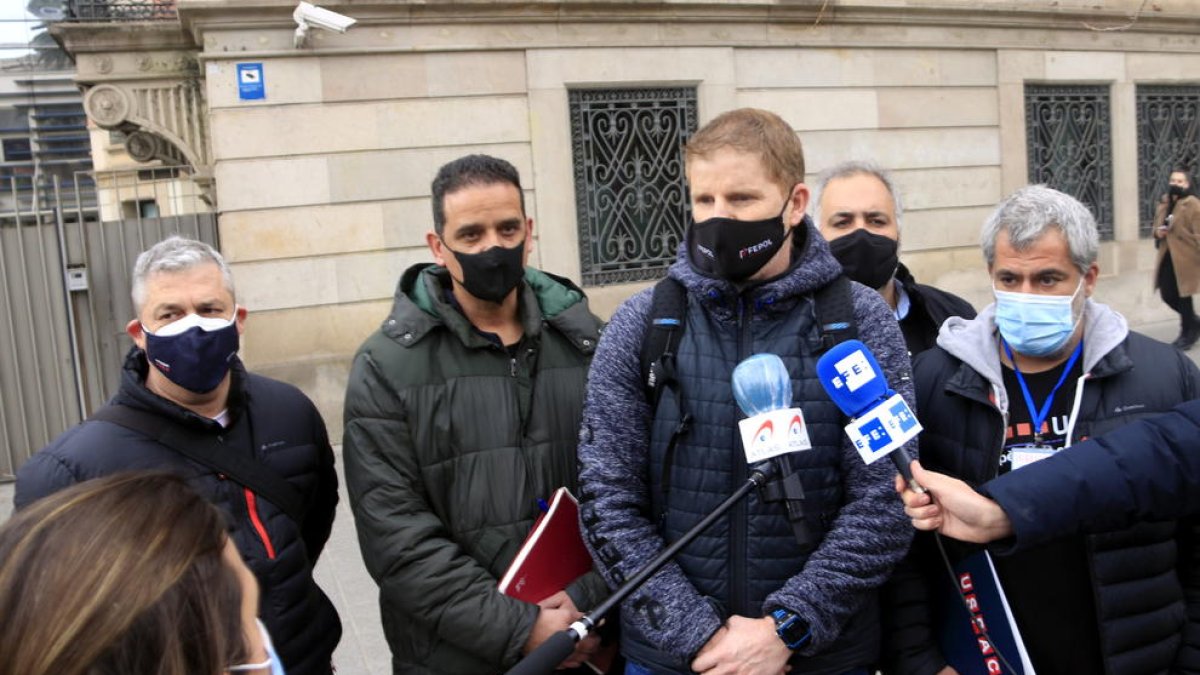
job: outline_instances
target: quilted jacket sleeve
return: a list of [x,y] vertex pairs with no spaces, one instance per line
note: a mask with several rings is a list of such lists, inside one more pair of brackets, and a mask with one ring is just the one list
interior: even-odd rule
[[[641,387],[640,350],[650,299],[649,292],[632,297],[615,313],[600,342],[591,367],[578,453],[580,462],[581,516],[587,541],[597,568],[611,587],[617,587],[666,547],[664,541],[649,518],[648,456],[648,405]],[[686,577],[680,567],[672,562],[651,578],[622,605],[622,618],[631,622],[661,649],[687,662],[722,625],[722,620]]]
[[1071,448],[1038,463],[1034,471],[1006,474],[984,484],[979,491],[998,502],[1012,522],[1014,537],[993,547],[1000,552],[1028,549],[1056,538],[1082,532],[1100,532],[1126,527],[1142,520],[1165,520],[1200,513],[1200,452],[1196,452],[1195,440],[1200,434],[1200,400],[1183,403],[1164,415],[1135,422]]

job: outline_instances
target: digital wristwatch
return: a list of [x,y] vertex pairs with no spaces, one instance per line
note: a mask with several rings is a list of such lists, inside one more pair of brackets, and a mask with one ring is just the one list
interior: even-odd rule
[[808,626],[798,615],[784,608],[777,608],[771,614],[774,620],[777,634],[790,650],[795,650],[805,645],[811,638],[811,632]]

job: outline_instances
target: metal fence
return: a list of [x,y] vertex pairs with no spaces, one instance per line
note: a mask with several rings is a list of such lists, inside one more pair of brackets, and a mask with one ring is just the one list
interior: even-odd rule
[[66,305],[66,290],[61,272],[64,253],[58,233],[58,212],[44,206],[53,199],[28,201],[19,198],[22,191],[16,180],[10,178],[3,187],[9,210],[0,215],[0,315],[8,319],[0,330],[0,405],[0,441],[6,451],[0,453],[0,478],[11,478],[18,464],[29,454],[77,421],[81,413]]
[[18,198],[15,181],[8,186],[13,198],[0,200],[0,316],[11,317],[7,329],[0,327],[0,480],[10,478],[28,456],[100,406],[117,390],[124,358],[133,343],[124,331],[127,323],[135,317],[130,296],[132,267],[138,253],[169,235],[178,234],[217,245],[216,215],[185,169],[169,167],[138,171],[80,173],[69,183],[55,177],[32,200],[38,208],[23,208],[31,200]]

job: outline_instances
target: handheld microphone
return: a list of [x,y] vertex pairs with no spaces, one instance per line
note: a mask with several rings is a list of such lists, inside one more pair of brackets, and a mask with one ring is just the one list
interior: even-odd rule
[[[607,598],[586,615],[573,623],[568,629],[555,633],[508,671],[506,675],[543,675],[554,672],[555,668],[572,653],[577,642],[587,636],[607,613],[617,606],[671,560],[685,547],[755,488],[764,489],[771,471],[766,462],[758,461],[758,466],[753,467],[746,481],[720,504],[631,576]],[[799,409],[786,409],[791,400],[791,382],[785,367],[777,356],[761,355],[740,363],[734,374],[734,392],[740,406],[749,414],[751,410],[760,412],[757,417],[777,415],[791,419],[791,412],[799,417]],[[799,430],[804,431],[803,440],[807,446],[807,434],[800,416]],[[762,452],[770,452],[777,440],[763,446]],[[792,506],[789,500],[789,520],[792,516]],[[793,475],[797,485],[799,479]]]
[[791,408],[792,396],[791,378],[779,356],[772,354],[756,354],[744,360],[735,367],[732,377],[733,393],[739,407],[748,417],[738,422],[748,463],[753,464],[794,451],[809,449],[811,445],[800,408]]
[[777,475],[781,479],[762,488],[762,501],[783,501],[795,537],[802,548],[809,548],[813,543],[804,514],[804,489],[799,477],[782,455],[812,448],[801,409],[791,407],[792,391],[790,375],[779,356],[772,354],[756,354],[744,360],[735,367],[732,378],[734,397],[739,407],[748,417],[738,423],[747,460],[756,470]]
[[917,492],[924,492],[923,488],[913,480],[910,467],[911,459],[902,446],[923,430],[914,413],[902,397],[889,387],[883,372],[869,348],[859,340],[847,340],[836,345],[819,359],[817,365],[817,377],[830,398],[852,420],[844,429],[865,463],[869,464],[886,455],[890,455],[897,469],[911,488]]

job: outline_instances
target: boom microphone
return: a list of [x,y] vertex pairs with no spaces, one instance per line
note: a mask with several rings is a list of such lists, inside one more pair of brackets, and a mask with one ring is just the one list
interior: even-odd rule
[[[757,466],[752,467],[748,479],[720,504],[631,576],[605,600],[565,630],[555,633],[508,671],[506,675],[543,675],[554,672],[555,668],[573,652],[576,643],[596,628],[603,617],[664,566],[684,548],[750,492],[767,484],[773,468],[770,462],[757,460]],[[795,431],[802,431],[804,444],[808,440],[801,416],[799,426],[791,425],[792,413],[799,415],[799,409],[786,409],[791,400],[791,382],[786,370],[776,355],[758,355],[739,364],[734,373],[733,382],[735,396],[744,412],[762,411],[757,417],[776,415],[786,419],[780,429],[788,432],[777,437],[772,433],[757,447],[767,459],[781,453],[778,446],[799,443],[792,437]],[[770,429],[775,427],[773,420],[763,420],[771,422]]]
[[909,486],[916,492],[924,492],[923,488],[913,480],[910,466],[911,460],[902,446],[923,430],[914,413],[902,397],[889,387],[883,372],[869,348],[859,340],[847,340],[836,345],[819,359],[817,365],[818,378],[830,398],[852,420],[844,429],[865,463],[870,464],[888,454]]

